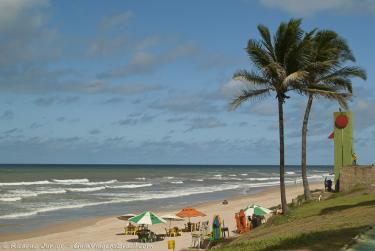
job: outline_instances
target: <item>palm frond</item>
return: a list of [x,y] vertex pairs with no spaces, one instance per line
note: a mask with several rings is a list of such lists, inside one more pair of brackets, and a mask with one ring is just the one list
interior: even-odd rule
[[260,75],[253,71],[250,72],[246,70],[242,69],[234,73],[233,78],[235,80],[242,80],[246,83],[253,85],[258,85],[269,86],[269,80],[264,77]]
[[260,99],[265,98],[265,97],[270,95],[270,88],[267,88],[263,89],[252,90],[248,89],[243,89],[240,95],[233,99],[231,103],[230,104],[230,110],[234,110],[239,107],[242,103],[251,99]]
[[325,90],[320,87],[318,88],[320,89],[312,88],[307,88],[303,91],[305,91],[309,94],[319,97],[323,97],[328,99],[333,100],[338,102],[342,108],[347,109],[348,109],[348,101],[351,97],[352,96],[351,93],[339,93],[335,91]]
[[346,41],[335,32],[331,30],[320,30],[315,37],[316,58],[318,61],[324,60],[328,58],[335,58],[339,61],[343,62],[348,61],[355,61],[354,55],[352,53]]
[[290,74],[285,78],[284,79],[282,85],[286,88],[293,85],[293,83],[304,82],[304,80],[308,77],[309,73],[306,71],[297,71]]
[[352,93],[352,81],[348,78],[344,78],[335,76],[335,77],[326,78],[321,81],[318,80],[318,83],[323,84],[327,86],[333,86],[337,88],[337,90],[342,90],[347,91],[350,93]]
[[250,59],[257,68],[260,69],[273,62],[273,59],[272,59],[267,51],[262,45],[261,42],[259,42],[253,39],[250,39],[247,46],[245,50],[246,50]]
[[281,85],[282,80],[286,77],[286,73],[285,68],[279,63],[276,62],[269,64],[262,69],[262,73],[270,79],[270,82],[276,83],[277,85]]
[[262,42],[263,46],[267,49],[269,55],[275,62],[276,58],[276,57],[274,53],[274,48],[273,46],[271,37],[269,29],[266,26],[259,24],[257,28],[258,28],[259,33],[260,33],[262,38]]
[[367,78],[367,75],[365,71],[362,68],[354,66],[346,66],[341,68],[332,70],[332,72],[324,77],[323,76],[321,80],[323,81],[326,79],[336,77],[347,78],[354,77],[358,77],[364,80],[368,79]]
[[312,44],[313,36],[316,31],[316,29],[313,30],[305,34],[302,40],[297,42],[295,46],[291,47],[286,55],[285,60],[285,65],[288,73],[289,72],[294,72],[299,70],[305,66],[305,65],[309,65],[310,62],[312,62],[311,56]]
[[303,35],[303,31],[300,27],[302,19],[291,19],[287,24],[285,23],[281,23],[276,33],[276,35],[274,39],[274,44],[276,57],[278,62],[284,65],[286,61],[286,56],[291,48],[292,48],[298,43],[301,41]]

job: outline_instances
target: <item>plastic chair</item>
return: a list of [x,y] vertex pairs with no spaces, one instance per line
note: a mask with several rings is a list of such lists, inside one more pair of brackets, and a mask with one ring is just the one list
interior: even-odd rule
[[135,228],[131,231],[130,230],[131,235],[137,235],[137,233],[140,229],[140,228],[138,225],[137,227],[133,227]]
[[200,248],[201,244],[201,235],[199,234],[192,233],[192,238],[191,247],[198,248]]

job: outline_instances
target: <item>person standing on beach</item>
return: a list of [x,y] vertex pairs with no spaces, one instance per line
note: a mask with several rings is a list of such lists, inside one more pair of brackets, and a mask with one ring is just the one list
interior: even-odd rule
[[326,176],[324,181],[325,191],[327,191],[328,184],[327,179],[327,178]]
[[355,152],[353,152],[352,155],[352,165],[357,165],[357,156]]

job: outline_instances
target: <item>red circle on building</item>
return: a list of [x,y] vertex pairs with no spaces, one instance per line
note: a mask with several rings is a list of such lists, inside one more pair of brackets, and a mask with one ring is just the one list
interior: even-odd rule
[[335,123],[336,127],[340,128],[341,129],[346,127],[348,123],[349,120],[347,116],[345,115],[340,115],[336,117]]

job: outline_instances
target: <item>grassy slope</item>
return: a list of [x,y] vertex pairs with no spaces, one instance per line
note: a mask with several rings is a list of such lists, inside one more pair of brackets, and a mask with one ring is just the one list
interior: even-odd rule
[[319,202],[312,202],[304,204],[302,207],[292,208],[287,216],[276,216],[270,219],[268,223],[246,234],[244,234],[227,245],[216,250],[225,251],[266,250],[338,250],[346,244],[359,233],[368,228],[375,225],[375,193],[368,191],[358,191],[350,194],[335,195],[329,199]]

